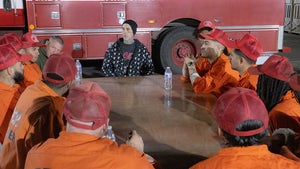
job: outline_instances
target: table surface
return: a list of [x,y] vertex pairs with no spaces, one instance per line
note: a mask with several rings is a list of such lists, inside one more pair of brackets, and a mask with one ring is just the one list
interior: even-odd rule
[[86,81],[93,81],[100,85],[110,96],[112,101],[112,105],[110,115],[110,121],[117,138],[117,142],[122,143],[126,140],[130,131],[134,129],[142,136],[145,146],[145,152],[155,158],[159,163],[163,169],[171,168],[174,169],[181,169],[189,167],[197,162],[213,155],[221,148],[221,143],[220,139],[217,135],[217,126],[211,115],[211,111],[214,105],[216,100],[215,96],[208,94],[195,94],[192,89],[191,84],[182,82],[179,75],[173,75],[173,87],[171,91],[164,90],[164,80],[162,75],[154,75],[152,76],[105,78],[95,78],[83,79]]

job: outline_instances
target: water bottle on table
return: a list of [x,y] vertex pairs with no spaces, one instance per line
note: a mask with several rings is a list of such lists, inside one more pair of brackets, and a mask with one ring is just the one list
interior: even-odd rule
[[75,77],[75,83],[77,84],[81,84],[82,76],[82,66],[79,60],[77,58],[76,63],[77,73]]
[[103,137],[106,138],[107,138],[113,141],[116,141],[116,138],[114,133],[112,129],[112,127],[113,126],[109,125],[106,132]]
[[166,67],[164,75],[164,88],[168,90],[172,89],[172,72],[170,68],[171,67]]

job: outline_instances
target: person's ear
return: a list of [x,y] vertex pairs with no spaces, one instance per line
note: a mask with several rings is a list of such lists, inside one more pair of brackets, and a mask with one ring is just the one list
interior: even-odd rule
[[241,65],[244,61],[244,58],[242,57],[240,57],[240,63]]
[[13,66],[11,66],[6,69],[8,75],[12,77],[14,76],[14,74],[15,70],[14,70]]

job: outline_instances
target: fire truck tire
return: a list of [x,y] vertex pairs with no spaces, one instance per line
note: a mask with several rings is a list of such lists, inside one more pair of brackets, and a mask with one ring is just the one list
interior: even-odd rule
[[[200,49],[199,43],[193,34],[195,28],[187,26],[178,26],[180,27],[175,27],[171,28],[165,32],[164,31],[164,35],[159,37],[158,41],[157,46],[154,50],[159,51],[159,54],[155,56],[159,56],[161,68],[165,68],[165,67],[169,66],[174,74],[181,74],[183,65],[184,59],[187,54],[197,55],[199,53]],[[159,73],[163,73],[162,69]]]

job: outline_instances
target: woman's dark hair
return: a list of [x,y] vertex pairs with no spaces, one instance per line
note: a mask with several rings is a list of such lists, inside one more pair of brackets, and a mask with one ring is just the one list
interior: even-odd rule
[[276,79],[264,74],[260,75],[259,76],[257,86],[257,93],[258,95],[264,103],[269,113],[271,109],[281,101],[282,96],[284,96],[290,89],[290,87],[288,83],[287,82]]
[[[45,96],[35,99],[32,106],[28,109],[27,113],[29,114],[28,119],[30,126],[25,136],[25,146],[28,151],[35,145],[38,143],[46,141],[49,138],[57,138],[64,127],[64,125],[62,117],[62,108],[64,100],[61,97]],[[33,129],[34,127],[34,131],[30,131]]]
[[[231,146],[249,146],[261,144],[261,139],[265,136],[266,136],[268,132],[267,129],[262,132],[252,136],[235,136],[230,134],[223,130],[223,134]],[[261,121],[255,120],[247,120],[236,127],[236,130],[241,131],[247,131],[254,130],[259,128],[264,125],[263,124]]]

